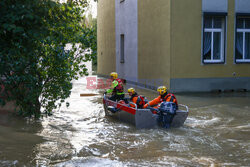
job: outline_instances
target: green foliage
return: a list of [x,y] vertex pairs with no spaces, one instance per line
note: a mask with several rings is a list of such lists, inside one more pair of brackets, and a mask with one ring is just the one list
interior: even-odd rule
[[[87,70],[82,62],[90,60],[96,56],[96,36],[94,36],[93,29],[85,26],[84,21],[83,12],[88,3],[84,0],[69,0],[64,3],[60,3],[54,0],[25,0],[21,1],[15,0],[0,0],[0,7],[0,77],[1,75],[0,84],[5,85],[4,98],[0,98],[1,104],[3,104],[7,101],[15,101],[20,115],[25,116],[34,116],[39,119],[42,108],[46,114],[51,114],[52,111],[63,103],[66,98],[70,96],[72,85],[71,81],[78,78],[80,76],[87,75]],[[81,55],[89,48],[95,51],[85,56]],[[71,49],[66,51],[64,49],[67,44],[71,44]]]

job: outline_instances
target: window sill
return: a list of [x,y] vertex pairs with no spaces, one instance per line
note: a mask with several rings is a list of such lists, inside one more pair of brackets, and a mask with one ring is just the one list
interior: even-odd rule
[[248,60],[236,60],[236,63],[250,63],[250,59],[246,59]]
[[206,64],[224,64],[224,61],[220,60],[203,60],[203,63]]

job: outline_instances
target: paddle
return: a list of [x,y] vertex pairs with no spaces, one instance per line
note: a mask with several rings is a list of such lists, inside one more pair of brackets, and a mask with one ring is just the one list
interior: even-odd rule
[[[81,92],[80,97],[84,97],[95,96],[101,95],[102,94],[89,93],[82,93]],[[128,93],[125,93],[125,95],[128,95]]]
[[96,96],[101,94],[89,93],[82,93],[81,92],[80,97]]

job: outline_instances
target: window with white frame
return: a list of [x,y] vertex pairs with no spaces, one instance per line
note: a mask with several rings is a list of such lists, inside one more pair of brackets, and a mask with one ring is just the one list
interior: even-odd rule
[[204,16],[203,36],[203,63],[224,63],[225,45],[225,16]]
[[236,63],[250,63],[250,18],[242,17],[237,17],[236,27],[236,41],[235,43],[236,47],[235,51],[236,51],[235,55],[235,59]]

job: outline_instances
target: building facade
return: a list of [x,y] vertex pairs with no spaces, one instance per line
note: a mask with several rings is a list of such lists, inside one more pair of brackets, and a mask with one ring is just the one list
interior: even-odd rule
[[107,75],[112,71],[117,71],[120,77],[141,85],[156,87],[160,85],[165,85],[173,92],[194,92],[218,90],[250,90],[250,0],[98,0],[98,7],[98,74]]

